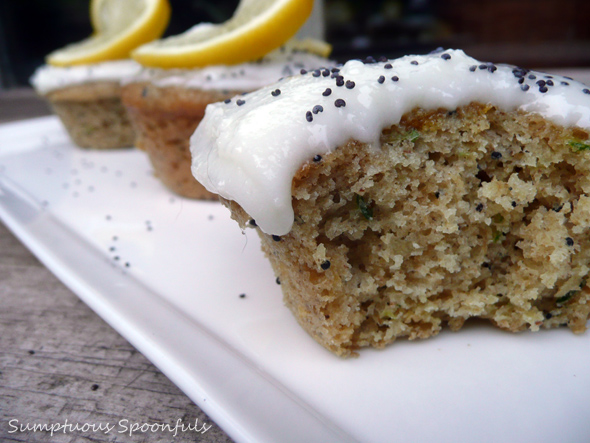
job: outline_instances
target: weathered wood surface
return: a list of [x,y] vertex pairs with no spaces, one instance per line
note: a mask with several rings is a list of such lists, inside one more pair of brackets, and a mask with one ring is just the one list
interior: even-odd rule
[[[47,442],[155,442],[165,441],[186,442],[231,442],[230,438],[139,352],[92,311],[59,281],[0,223],[0,441]],[[116,428],[109,432],[62,432],[52,435],[46,432],[15,432],[15,426],[30,424],[64,424],[69,423],[96,425],[109,423]],[[185,426],[197,424],[198,429],[211,426],[204,434],[193,431],[179,432],[175,438],[169,430],[153,432],[118,433],[133,423],[169,423],[173,429],[180,418]]]
[[[169,442],[232,442],[230,438],[185,395],[140,353],[92,311],[41,264],[0,221],[0,442]],[[30,90],[0,92],[0,122],[41,115],[50,111]],[[15,427],[28,424],[52,425],[79,424],[115,426],[110,432],[92,430],[54,433],[38,431],[15,432]],[[138,430],[130,436],[128,431],[133,423],[168,424],[174,429],[179,419],[185,427],[184,433],[179,427],[177,435],[167,430]],[[204,433],[187,430],[188,425],[194,426],[197,419],[197,429],[210,428]]]
[[50,108],[48,104],[37,96],[31,88],[14,88],[16,89],[4,90],[0,89],[0,123],[14,121],[26,118],[30,118],[42,116],[50,114]]

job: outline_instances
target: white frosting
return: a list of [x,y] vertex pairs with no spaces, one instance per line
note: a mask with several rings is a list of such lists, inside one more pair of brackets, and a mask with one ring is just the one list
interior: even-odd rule
[[[229,103],[216,103],[208,106],[204,118],[191,139],[192,173],[208,190],[240,204],[265,233],[283,235],[290,231],[294,218],[291,200],[291,183],[296,172],[317,154],[325,154],[352,139],[378,146],[382,128],[399,123],[403,114],[417,107],[429,110],[441,108],[452,110],[472,102],[490,103],[506,111],[518,109],[540,115],[560,125],[575,126],[590,130],[590,90],[580,83],[564,77],[547,75],[506,65],[484,64],[466,55],[460,50],[449,50],[422,56],[407,56],[391,61],[366,64],[355,60],[347,62],[337,74],[356,85],[351,89],[337,85],[338,78],[315,76],[310,73],[289,78],[245,96],[236,97]],[[335,107],[337,98],[345,101],[345,107]],[[324,107],[322,112],[312,113],[316,104]],[[328,96],[322,95],[328,87],[333,92]],[[278,89],[281,95],[274,96],[271,92]],[[538,85],[539,79],[551,83]],[[238,99],[246,102],[238,107]]]
[[66,67],[59,67],[48,65],[44,65],[38,68],[30,79],[31,84],[39,94],[43,95],[54,90],[61,89],[70,86],[100,81],[120,81],[124,78],[135,75],[143,68],[136,62],[129,59],[104,62],[87,65],[77,65]]
[[276,50],[259,61],[228,66],[222,65],[216,65],[198,69],[161,69],[145,68],[137,75],[124,81],[126,83],[148,81],[159,87],[177,86],[185,88],[192,88],[206,90],[236,90],[251,91],[275,82],[280,78],[297,74],[303,69],[307,70],[332,65],[331,61],[313,54],[288,50]]

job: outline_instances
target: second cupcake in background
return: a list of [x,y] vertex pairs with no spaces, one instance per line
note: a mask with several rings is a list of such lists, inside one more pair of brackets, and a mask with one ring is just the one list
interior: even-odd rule
[[142,67],[132,60],[116,60],[96,64],[65,67],[45,65],[39,68],[31,78],[31,82],[37,93],[47,100],[55,114],[59,116],[70,137],[77,146],[84,148],[107,149],[133,146],[135,141],[135,133],[121,101],[121,89],[120,82],[123,78],[136,74]]
[[94,32],[91,37],[53,52],[46,57],[47,63],[36,70],[30,81],[37,93],[46,99],[59,117],[74,143],[82,148],[107,149],[134,146],[135,134],[121,101],[121,80],[140,71],[142,66],[129,58],[130,52],[137,47],[162,35],[170,17],[170,8],[167,0],[139,0],[130,8],[130,3],[117,0],[90,0],[90,18]]
[[148,153],[156,175],[169,189],[182,196],[199,199],[217,199],[216,195],[209,192],[195,180],[191,172],[191,159],[188,141],[203,117],[208,104],[225,100],[228,105],[239,106],[247,100],[246,94],[276,81],[282,77],[298,74],[302,70],[312,70],[331,64],[326,58],[297,49],[296,43],[290,43],[256,62],[227,66],[210,66],[205,68],[178,70],[146,69],[126,82],[122,89],[122,99],[137,134],[136,145]]
[[[200,24],[185,33],[148,44],[134,52],[133,57],[147,66],[139,74],[126,80],[122,90],[122,99],[137,134],[136,145],[148,154],[156,175],[167,188],[184,197],[199,199],[217,199],[217,195],[206,190],[192,175],[189,140],[203,117],[207,104],[223,101],[229,106],[241,106],[247,99],[244,95],[287,76],[332,65],[326,57],[331,49],[330,45],[316,40],[288,40],[308,18],[313,4],[312,0],[277,0],[254,14],[241,2],[232,19],[220,25]],[[256,38],[248,38],[247,22],[256,19],[273,25]],[[237,52],[231,50],[221,51],[221,46],[227,43],[236,40],[232,48],[250,42],[248,46]],[[296,8],[288,18],[276,13],[288,8]],[[216,42],[216,36],[221,36],[221,42]],[[280,24],[287,19],[288,25]],[[261,26],[255,30],[260,34]],[[263,53],[269,46],[271,51]],[[276,31],[277,24],[282,32]]]

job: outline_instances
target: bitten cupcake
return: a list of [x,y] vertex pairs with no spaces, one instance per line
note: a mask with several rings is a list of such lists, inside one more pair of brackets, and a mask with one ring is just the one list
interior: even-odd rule
[[303,328],[319,343],[340,356],[350,356],[363,346],[382,347],[402,337],[413,339],[435,336],[445,324],[457,331],[468,318],[482,318],[507,331],[535,330],[566,325],[575,333],[584,332],[590,312],[590,292],[587,285],[590,268],[590,88],[574,80],[512,66],[480,62],[456,49],[389,60],[350,61],[326,76],[309,73],[292,77],[249,94],[240,106],[236,101],[211,105],[191,140],[194,176],[210,191],[218,193],[242,227],[255,227],[283,290],[285,302]]

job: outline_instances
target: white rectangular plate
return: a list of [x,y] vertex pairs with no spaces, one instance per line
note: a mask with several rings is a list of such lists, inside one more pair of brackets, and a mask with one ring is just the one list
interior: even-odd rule
[[242,233],[225,208],[217,203],[192,201],[173,196],[153,176],[145,153],[132,149],[103,152],[81,150],[73,146],[56,118],[47,117],[0,126],[0,217],[33,253],[83,300],[153,362],[235,440],[259,442],[364,441],[428,442],[439,441],[484,442],[512,441],[533,442],[587,442],[590,434],[590,334],[576,336],[567,329],[510,334],[483,324],[471,324],[458,333],[444,332],[432,339],[412,342],[400,341],[383,350],[362,350],[359,358],[339,359],[315,343],[299,326],[282,303],[280,288],[252,230]]

